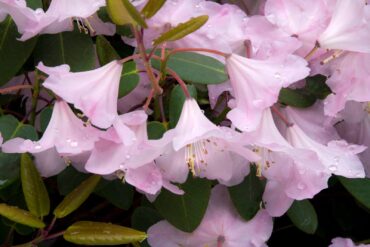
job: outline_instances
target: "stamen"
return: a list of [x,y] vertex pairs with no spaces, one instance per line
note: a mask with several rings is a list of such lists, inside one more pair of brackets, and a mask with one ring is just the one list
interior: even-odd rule
[[202,170],[202,167],[207,166],[205,154],[206,156],[208,153],[206,146],[207,142],[210,140],[204,141],[205,140],[201,140],[194,143],[186,145],[185,156],[185,160],[193,176],[196,176],[200,174]]
[[333,54],[322,61],[320,63],[321,65],[325,65],[326,64],[334,59],[335,59],[341,56],[344,52],[343,50],[336,50]]

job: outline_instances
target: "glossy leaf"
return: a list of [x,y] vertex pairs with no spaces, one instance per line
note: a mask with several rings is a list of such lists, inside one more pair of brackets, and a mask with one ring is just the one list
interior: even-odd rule
[[136,65],[136,63],[132,61],[128,62],[126,62],[123,66],[120,83],[119,90],[119,98],[123,97],[130,93],[131,91],[135,89],[138,84],[140,80],[140,79]]
[[64,239],[68,241],[76,244],[85,245],[112,245],[127,244],[135,242],[140,242],[146,239],[147,236],[146,233],[129,228],[117,225],[106,223],[94,222],[83,221],[75,223],[69,227],[64,234]]
[[30,212],[36,216],[40,217],[48,215],[50,210],[50,202],[47,190],[44,183],[33,162],[30,155],[26,153],[21,155],[21,176],[22,186],[23,192],[27,206]]
[[257,213],[259,211],[262,200],[262,196],[264,191],[265,182],[256,176],[256,172],[253,166],[253,168],[248,176],[246,176],[243,182],[235,186],[229,187],[229,193],[235,207],[241,216],[246,220],[251,220]]
[[[17,137],[21,137],[26,139],[37,140],[38,136],[35,130],[31,125],[27,125],[20,122],[14,117],[10,115],[0,116],[0,132],[5,141]],[[7,186],[19,178],[20,158],[20,154],[12,154],[0,153],[0,189]]]
[[100,65],[103,66],[114,60],[118,60],[121,58],[105,37],[101,35],[98,35],[96,39],[96,46],[97,54],[99,61]]
[[341,183],[350,194],[358,201],[367,208],[370,209],[370,179],[368,178],[364,178],[352,179],[338,176],[338,178]]
[[100,180],[100,176],[94,175],[83,181],[83,182],[69,194],[67,195],[54,211],[54,215],[58,218],[62,218],[68,215],[74,211],[82,205],[87,199],[94,190]]
[[325,76],[321,75],[316,75],[318,76],[310,77],[306,78],[306,82],[305,89],[310,93],[317,98],[322,100],[326,98],[326,97],[333,92],[331,90],[326,83],[327,78]]
[[91,38],[87,35],[81,33],[77,31],[72,32],[66,32],[55,34],[49,34],[40,36],[40,37],[35,50],[35,59],[37,63],[41,61],[47,66],[56,66],[64,64],[68,64],[73,72],[90,70],[95,68],[95,57],[94,46]]
[[153,16],[159,11],[166,1],[167,0],[149,0],[142,10],[142,14],[147,18],[151,18]]
[[7,205],[1,202],[0,207],[0,215],[8,219],[18,223],[32,227],[39,228],[44,228],[45,224],[38,218],[29,212],[24,210],[17,207]]
[[95,190],[95,193],[101,197],[104,198],[111,203],[116,207],[126,210],[130,208],[132,204],[134,195],[134,191],[132,187],[128,184],[126,184],[121,181],[117,179],[112,181],[105,180],[101,180],[101,181],[98,185]]
[[[169,110],[169,124],[170,128],[171,128],[175,127],[178,121],[181,114],[182,108],[185,101],[186,97],[184,93],[179,85],[176,85],[171,92]],[[197,97],[197,93],[196,88],[192,85],[187,85],[188,90],[191,96],[196,99]]]
[[179,24],[175,27],[164,33],[159,37],[153,41],[153,45],[158,45],[164,42],[171,41],[175,41],[180,39],[194,32],[203,26],[208,20],[208,16],[206,15],[202,15],[191,19],[184,23]]
[[5,84],[14,76],[15,76],[24,64],[31,54],[37,42],[37,38],[33,38],[24,42],[23,41],[19,41],[16,39],[20,36],[17,30],[17,27],[13,20],[8,16],[4,21],[0,23],[0,86]]
[[158,139],[162,138],[163,135],[166,131],[166,127],[161,122],[153,121],[154,122],[149,122],[147,125],[148,138],[151,139]]
[[284,88],[280,90],[279,98],[279,102],[285,105],[291,106],[299,108],[306,108],[311,106],[315,103],[316,99],[315,97],[303,89],[296,89]]
[[141,16],[141,15],[131,3],[129,0],[106,0],[107,6],[107,10],[110,17],[113,22],[118,25],[132,24],[135,25],[137,24],[145,28],[147,27],[147,25],[145,21]]
[[157,198],[154,203],[155,206],[158,211],[167,221],[180,230],[187,232],[192,232],[198,227],[204,215],[207,208],[211,190],[211,182],[204,179],[189,177],[186,183],[178,186],[186,193],[183,195],[176,195],[166,190],[162,190],[162,191]]
[[309,234],[313,234],[316,232],[318,225],[318,218],[315,210],[312,204],[307,200],[303,200],[301,201],[295,201],[290,208],[287,213],[288,216],[295,226],[304,232]]
[[[176,53],[173,55],[171,55],[167,62],[167,67],[174,71],[185,81],[201,84],[217,84],[222,83],[228,80],[228,76],[225,71],[225,67],[222,63],[215,59],[211,57],[196,53],[190,52],[186,52],[182,53]],[[152,59],[152,66],[159,70],[160,68],[160,61]]]

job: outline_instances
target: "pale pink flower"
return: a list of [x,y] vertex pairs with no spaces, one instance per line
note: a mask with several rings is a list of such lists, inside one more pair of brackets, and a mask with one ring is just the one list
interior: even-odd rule
[[368,41],[370,38],[370,29],[369,6],[365,4],[365,0],[337,0],[330,23],[325,31],[320,36],[318,40],[320,47],[327,49],[335,49],[359,52],[370,53],[370,48]]
[[94,149],[94,142],[98,140],[99,131],[85,123],[76,117],[66,102],[62,101],[57,101],[54,106],[53,112],[49,124],[42,137],[39,141],[25,140],[21,138],[15,138],[10,140],[3,144],[2,148],[3,152],[10,153],[23,153],[27,152],[32,153],[39,153],[55,147],[58,153],[68,155],[77,154]]
[[249,172],[249,166],[248,161],[256,161],[259,157],[250,150],[244,147],[241,134],[229,128],[216,126],[206,118],[194,99],[187,99],[184,104],[180,118],[176,127],[165,134],[165,137],[172,135],[172,142],[161,156],[156,159],[156,164],[160,167],[167,178],[172,181],[182,183],[187,179],[189,168],[194,175],[211,179],[217,179],[221,183],[228,185],[234,185],[240,183]]
[[332,239],[332,241],[329,247],[370,247],[370,245],[368,244],[362,244],[356,245],[351,239],[347,238],[335,237],[337,238]]
[[41,63],[37,66],[40,70],[48,74],[49,76],[42,85],[51,90],[59,96],[79,109],[90,119],[93,124],[101,128],[107,128],[111,126],[118,116],[117,109],[117,104],[118,92],[122,69],[122,65],[117,61],[112,61],[104,66],[95,70],[83,72],[69,72],[69,65],[64,65],[53,68],[45,66]]
[[177,246],[196,247],[203,246],[216,247],[220,246],[227,247],[259,247],[266,246],[265,243],[271,235],[273,226],[272,218],[263,210],[259,211],[255,217],[248,222],[243,220],[233,206],[228,193],[227,188],[219,184],[213,188],[207,210],[201,223],[195,231],[191,233],[186,233],[178,230],[165,221],[161,221],[148,229],[148,241],[151,246],[156,247],[172,247]]
[[227,116],[237,128],[243,131],[252,131],[256,129],[261,120],[263,110],[271,106],[277,102],[281,88],[286,87],[295,82],[306,77],[309,73],[306,61],[299,57],[292,55],[287,56],[284,58],[278,58],[264,61],[250,59],[233,54],[227,58],[226,62],[227,70],[229,74],[234,93],[235,99],[234,108],[229,112]]

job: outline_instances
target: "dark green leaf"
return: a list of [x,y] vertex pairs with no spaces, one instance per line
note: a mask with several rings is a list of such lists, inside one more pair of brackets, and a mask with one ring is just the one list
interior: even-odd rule
[[0,214],[8,219],[18,223],[32,227],[38,228],[42,228],[46,225],[39,219],[35,216],[30,213],[30,212],[20,209],[16,207],[7,205],[2,203],[1,205],[0,203]]
[[[135,229],[146,232],[151,226],[163,219],[158,213],[155,209],[147,207],[137,207],[131,217],[131,226]],[[146,240],[139,245],[142,247],[150,247]]]
[[170,223],[177,228],[186,232],[192,232],[198,227],[206,211],[211,191],[211,182],[205,179],[193,178],[190,176],[187,182],[179,186],[185,192],[184,195],[176,195],[164,189],[159,195],[155,201],[154,204],[159,213]]
[[40,128],[41,132],[44,132],[46,129],[48,125],[51,118],[52,112],[53,109],[50,107],[46,107],[48,108],[43,109],[40,114]]
[[0,85],[3,85],[9,81],[21,68],[31,54],[37,42],[37,38],[33,38],[24,42],[22,41],[18,41],[17,39],[19,36],[16,25],[12,19],[8,16],[4,21],[0,23]]
[[234,205],[241,216],[247,221],[252,219],[256,214],[260,208],[261,203],[265,185],[265,182],[256,176],[256,169],[252,165],[250,174],[246,177],[243,182],[235,186],[229,187],[229,193]]
[[4,218],[1,220],[5,223],[4,224],[14,228],[17,233],[23,236],[25,236],[29,235],[34,232],[35,232],[36,229],[32,227],[17,223],[8,219],[9,218]]
[[306,78],[306,84],[305,89],[310,93],[317,98],[322,100],[326,98],[326,97],[333,92],[331,90],[326,83],[327,78],[326,77],[321,75],[316,75],[318,76],[310,77]]
[[338,176],[338,178],[341,183],[351,195],[363,205],[367,208],[370,209],[370,179],[368,178],[364,178],[352,179]]
[[57,66],[63,64],[67,64],[71,67],[71,71],[75,72],[80,71],[84,71],[94,69],[95,65],[95,57],[94,46],[92,40],[89,36],[76,31],[72,32],[66,32],[55,34],[49,34],[40,36],[40,37],[35,50],[35,58],[36,62],[42,61],[45,65],[50,66]]
[[76,188],[63,199],[63,200],[57,207],[54,211],[54,215],[58,218],[62,218],[68,215],[80,207],[87,199],[94,190],[100,180],[100,176],[94,175],[84,181]]
[[34,164],[30,156],[26,153],[21,155],[21,176],[22,186],[23,192],[27,206],[30,212],[36,216],[40,217],[48,215],[50,210],[50,202],[48,194],[45,185]]
[[295,201],[290,208],[287,213],[288,216],[295,226],[304,232],[309,234],[313,234],[315,233],[318,226],[318,218],[315,210],[312,204],[307,200],[303,200],[301,201]]
[[153,16],[159,11],[166,1],[167,0],[149,0],[142,10],[142,14],[147,18],[151,18]]
[[173,41],[178,40],[194,32],[203,26],[208,20],[208,16],[206,15],[202,15],[191,19],[184,23],[180,23],[175,27],[164,33],[158,38],[153,41],[153,45],[158,45],[164,42],[169,41]]
[[35,10],[39,8],[40,8],[44,7],[42,5],[42,0],[26,0],[27,4],[27,8],[28,7],[34,10]]
[[107,223],[93,222],[82,221],[75,223],[67,229],[63,236],[65,240],[76,244],[87,245],[112,245],[127,244],[135,242],[141,242],[146,239],[147,236],[146,233],[142,232],[129,228],[111,224]]
[[99,61],[100,65],[102,66],[114,60],[118,60],[121,58],[120,57],[113,47],[111,45],[107,39],[103,36],[99,35],[96,40],[96,48]]
[[162,138],[163,134],[166,132],[166,128],[162,123],[155,121],[151,122],[149,122],[147,126],[148,136],[149,139],[158,139]]
[[132,24],[135,25],[137,24],[147,29],[147,25],[145,21],[141,16],[141,15],[131,3],[129,0],[106,0],[107,6],[107,10],[110,17],[113,22],[118,25]]
[[95,191],[96,194],[104,198],[115,206],[122,209],[126,210],[130,208],[132,204],[133,200],[134,192],[132,186],[128,185],[117,179],[112,181],[102,180],[97,187]]
[[119,98],[123,97],[130,93],[131,91],[135,89],[139,82],[140,78],[138,74],[138,71],[136,67],[136,63],[132,61],[128,62],[126,62],[123,66],[120,83],[119,90]]
[[[169,109],[169,124],[170,128],[171,128],[175,127],[180,117],[183,105],[185,101],[186,97],[184,93],[179,85],[176,85],[173,89],[171,93]],[[188,90],[191,96],[196,99],[197,97],[197,93],[196,88],[192,85],[187,85]]]
[[[84,173],[81,173],[76,170],[71,166],[69,166],[62,172],[57,176],[57,181],[59,193],[64,196],[65,196],[71,192],[80,184],[86,179],[88,178],[88,175]],[[69,182],[67,184],[66,180],[67,181]]]
[[284,88],[280,90],[279,98],[279,102],[285,105],[291,106],[299,108],[306,108],[311,106],[315,103],[316,99],[314,96],[302,89],[296,89]]
[[[203,55],[191,52],[185,52],[183,53],[176,53],[173,55],[171,55],[167,63],[167,67],[168,67],[174,71],[184,80],[190,82],[202,84],[218,84],[224,82],[229,78],[225,71],[225,67],[222,63],[215,59],[208,56]],[[153,59],[152,64],[156,69],[160,69],[160,62]]]

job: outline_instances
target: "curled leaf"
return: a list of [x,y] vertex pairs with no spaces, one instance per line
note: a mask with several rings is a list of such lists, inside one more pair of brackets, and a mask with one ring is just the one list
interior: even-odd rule
[[128,24],[137,25],[137,24],[147,29],[147,25],[145,21],[142,17],[141,15],[131,3],[127,0],[108,0],[106,1],[107,5],[107,10],[110,17],[115,24],[119,25],[123,25]]

